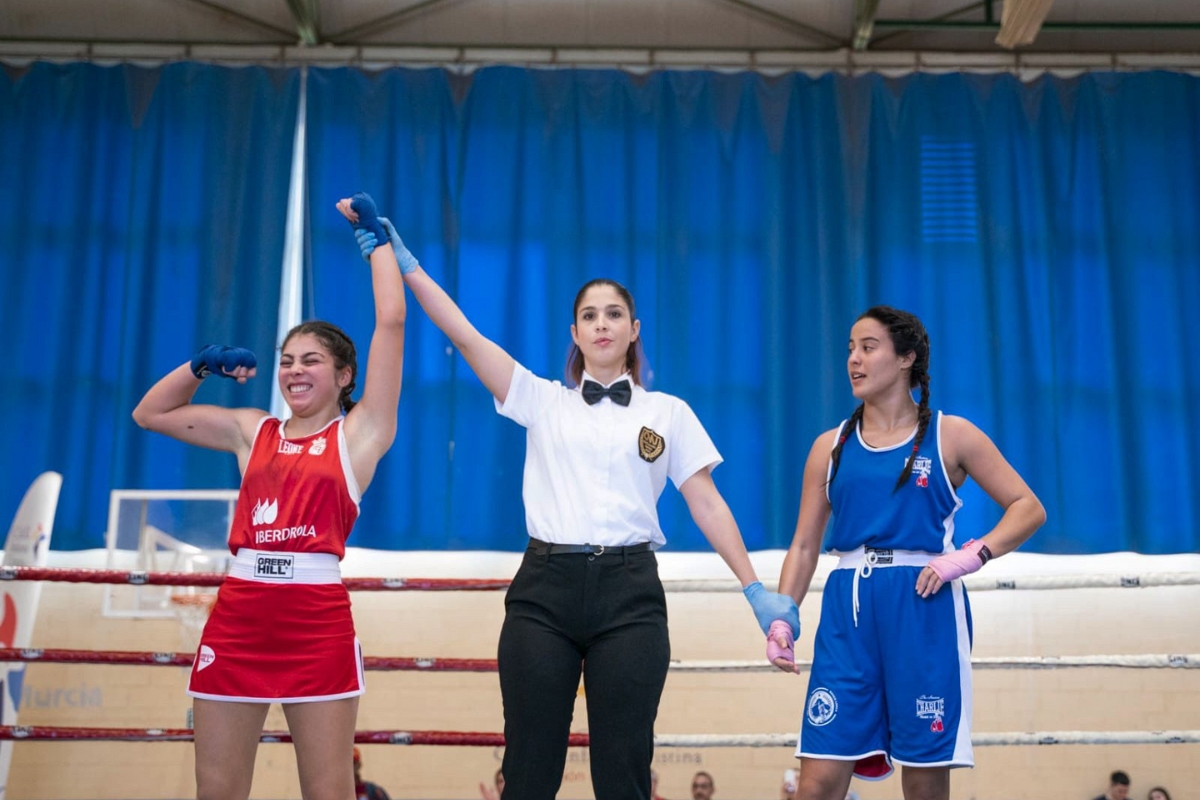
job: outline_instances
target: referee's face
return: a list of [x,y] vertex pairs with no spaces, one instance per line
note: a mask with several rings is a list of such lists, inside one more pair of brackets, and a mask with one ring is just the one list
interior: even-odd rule
[[584,356],[585,369],[598,378],[612,370],[623,371],[628,350],[639,334],[640,322],[632,319],[629,308],[615,288],[609,285],[599,284],[589,289],[580,303],[574,324],[571,328],[572,338]]

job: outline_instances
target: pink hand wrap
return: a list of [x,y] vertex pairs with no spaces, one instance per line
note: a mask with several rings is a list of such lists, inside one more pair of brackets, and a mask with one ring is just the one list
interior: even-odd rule
[[928,563],[928,567],[937,574],[944,584],[979,570],[990,556],[982,542],[977,540],[970,540],[959,550],[939,556]]
[[[784,620],[776,620],[770,625],[767,637],[767,659],[773,663],[777,659],[781,658],[794,665],[794,641],[790,624]],[[782,636],[786,642],[786,648],[780,647],[777,640]]]

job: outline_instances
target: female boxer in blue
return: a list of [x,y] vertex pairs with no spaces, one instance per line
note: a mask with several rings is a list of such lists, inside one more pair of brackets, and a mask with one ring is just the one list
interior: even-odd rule
[[[950,767],[973,766],[971,739],[970,614],[961,578],[1024,543],[1046,519],[1041,503],[991,440],[970,421],[929,409],[929,340],[922,323],[910,313],[879,305],[866,311],[851,328],[847,366],[853,394],[860,402],[848,421],[816,438],[806,462],[798,521],[781,573],[779,590],[801,603],[813,576],[827,523],[832,518],[825,549],[840,558],[825,587],[797,755],[801,762],[797,800],[843,800],[852,776],[882,780],[900,763],[905,800],[948,800]],[[954,514],[962,504],[956,491],[970,476],[1005,512],[992,531],[954,550]],[[779,625],[768,635],[768,655],[782,670],[795,671],[790,631]],[[920,388],[919,403],[911,394]]]

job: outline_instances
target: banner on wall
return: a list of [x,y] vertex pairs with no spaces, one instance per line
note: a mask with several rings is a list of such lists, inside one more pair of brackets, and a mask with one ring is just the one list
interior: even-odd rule
[[[2,565],[6,567],[17,566],[45,566],[63,477],[57,472],[44,472],[30,485],[18,509],[5,541]],[[30,646],[42,582],[17,581],[4,583],[0,612],[0,648],[22,648]],[[0,723],[7,726],[16,725],[26,664],[22,662],[0,663]],[[14,741],[0,742],[0,800],[7,798],[7,783]]]

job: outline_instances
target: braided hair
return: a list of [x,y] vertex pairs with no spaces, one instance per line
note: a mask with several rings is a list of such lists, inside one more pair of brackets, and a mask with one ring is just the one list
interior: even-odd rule
[[[911,475],[916,456],[926,434],[932,415],[929,405],[930,390],[929,361],[930,350],[928,334],[920,320],[911,313],[886,306],[876,306],[867,310],[857,318],[856,322],[868,318],[875,320],[887,328],[895,351],[899,355],[915,354],[909,377],[909,389],[920,387],[920,396],[918,408],[918,426],[911,452],[893,490],[901,488]],[[860,403],[842,429],[837,442],[831,453],[832,466],[829,482],[836,476],[843,447],[849,435],[856,430],[862,419],[864,406]]]
[[348,413],[357,403],[349,397],[356,386],[357,368],[356,350],[352,341],[344,331],[337,326],[323,321],[310,321],[299,324],[290,330],[284,340],[283,347],[294,337],[300,335],[310,335],[317,339],[329,352],[334,360],[335,370],[340,371],[349,365],[351,378],[349,383],[340,391],[339,404],[344,414]]

